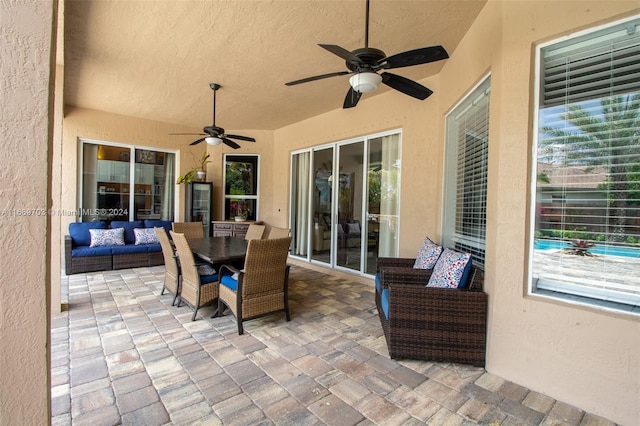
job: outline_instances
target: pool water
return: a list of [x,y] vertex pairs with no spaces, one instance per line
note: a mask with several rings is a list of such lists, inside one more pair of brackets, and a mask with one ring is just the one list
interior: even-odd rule
[[[616,256],[637,258],[640,257],[640,249],[628,247],[622,247],[602,245],[597,245],[589,249],[590,253],[596,254]],[[534,240],[534,249],[544,250],[557,249],[571,248],[571,243],[567,241],[539,239]]]

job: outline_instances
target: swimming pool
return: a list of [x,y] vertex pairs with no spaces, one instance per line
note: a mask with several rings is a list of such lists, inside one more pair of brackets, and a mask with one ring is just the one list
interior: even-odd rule
[[[596,254],[616,256],[637,258],[640,257],[640,249],[629,247],[605,246],[597,245],[589,249],[590,253]],[[545,250],[570,248],[571,241],[566,241],[542,239],[536,239],[534,242],[534,249]]]

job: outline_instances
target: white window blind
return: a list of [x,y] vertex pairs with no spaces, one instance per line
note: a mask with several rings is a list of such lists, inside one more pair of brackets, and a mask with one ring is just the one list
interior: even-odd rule
[[486,214],[489,107],[490,79],[488,77],[462,101],[447,117],[446,166],[445,193],[443,229],[444,245],[463,251],[470,252],[473,256],[474,264],[483,268],[485,257]]
[[640,253],[640,20],[636,19],[539,49],[540,67],[537,143],[537,156],[533,165],[536,194],[532,266],[533,289],[580,296],[587,302],[624,304],[640,307]]

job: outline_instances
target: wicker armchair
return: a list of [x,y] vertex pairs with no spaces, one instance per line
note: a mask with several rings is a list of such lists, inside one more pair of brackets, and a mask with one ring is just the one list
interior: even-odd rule
[[180,261],[180,266],[182,278],[181,288],[179,294],[178,306],[180,306],[180,302],[184,301],[194,310],[192,320],[195,321],[197,312],[200,307],[213,303],[218,297],[219,291],[218,278],[217,274],[201,276],[198,272],[198,267],[196,263],[192,252],[185,235],[171,231],[171,235],[175,245]]
[[289,265],[286,264],[291,237],[277,239],[249,240],[247,248],[244,269],[241,271],[232,266],[224,265],[219,269],[220,283],[220,295],[218,305],[218,314],[223,315],[225,304],[237,318],[238,334],[243,335],[243,321],[279,311],[285,311],[286,321],[290,321],[290,316],[288,302],[288,287]]
[[174,295],[172,306],[175,304],[180,292],[180,272],[177,257],[165,229],[156,227],[155,231],[162,248],[163,258],[164,256],[165,272],[165,279],[161,294],[162,296],[166,290]]
[[[483,290],[483,272],[472,265],[468,289],[450,289],[425,287],[433,270],[413,269],[415,259],[401,258],[378,258],[377,265],[378,269],[375,300],[391,359],[402,358],[461,363],[484,367],[486,347],[487,294]],[[383,311],[381,294],[384,289],[388,289],[388,319]]]
[[172,222],[172,228],[173,232],[178,233],[184,234],[186,238],[204,238],[204,227],[202,222]]

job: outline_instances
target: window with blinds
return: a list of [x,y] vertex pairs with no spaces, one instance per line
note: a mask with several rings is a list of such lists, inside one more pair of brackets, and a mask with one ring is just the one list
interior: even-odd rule
[[483,269],[485,256],[486,213],[489,107],[490,78],[487,78],[447,115],[446,123],[445,183],[443,222],[443,245],[473,254],[473,263]]
[[532,185],[535,201],[532,205],[531,287],[534,292],[574,299],[584,303],[604,305],[616,309],[631,310],[640,305],[640,19],[636,18],[538,48],[537,55],[539,70],[536,134]]

